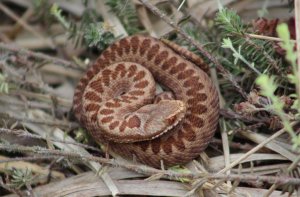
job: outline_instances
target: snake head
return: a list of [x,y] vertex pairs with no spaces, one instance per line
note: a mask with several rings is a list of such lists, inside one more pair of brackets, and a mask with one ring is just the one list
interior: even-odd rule
[[179,100],[163,100],[158,103],[144,106],[135,112],[136,115],[139,116],[142,121],[141,127],[139,132],[144,140],[157,138],[168,131],[174,127],[184,118],[186,111],[186,107],[185,103]]
[[[162,135],[174,127],[184,118],[186,111],[186,107],[185,103],[179,100],[162,100],[160,102],[143,106],[135,111],[124,116],[120,125],[119,129],[118,136],[105,132],[105,129],[102,129],[102,134],[108,139],[115,142],[120,143],[130,143],[149,140],[156,138]],[[99,124],[100,128],[106,126],[102,124]]]

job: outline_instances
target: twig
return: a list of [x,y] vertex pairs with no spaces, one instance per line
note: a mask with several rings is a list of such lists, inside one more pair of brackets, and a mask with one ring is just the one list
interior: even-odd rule
[[18,196],[22,196],[22,193],[20,191],[13,188],[12,188],[4,183],[2,177],[0,177],[0,186],[7,190],[8,191],[9,191],[18,195]]
[[[291,165],[287,168],[286,173],[289,173],[293,170],[299,165],[300,159],[300,155],[291,163],[293,164],[289,164]],[[279,185],[275,183],[269,188],[269,189],[267,193],[263,195],[265,196],[263,197],[269,197],[273,191],[275,191]]]
[[11,145],[0,143],[0,150],[5,150],[9,152],[31,153],[34,153],[39,155],[56,156],[60,156],[72,159],[79,159],[84,161],[88,160],[90,161],[94,161],[107,164],[114,164],[114,160],[98,157],[88,155],[84,155],[76,152],[64,151],[57,150],[53,149],[48,149],[41,147],[36,146],[30,147],[19,145],[13,144]]
[[200,53],[204,56],[211,62],[216,65],[217,70],[228,80],[229,80],[239,93],[246,99],[248,95],[244,91],[239,85],[231,74],[218,62],[219,61],[203,48],[204,47],[194,40],[186,33],[180,28],[169,18],[157,8],[151,4],[146,0],[138,0],[143,4],[155,14],[165,21],[168,24],[172,27],[182,36],[188,41],[195,47],[199,50]]
[[52,121],[50,120],[41,120],[33,119],[22,117],[15,117],[17,116],[12,117],[11,115],[7,114],[0,113],[0,118],[3,118],[7,120],[10,119],[16,121],[24,122],[28,122],[38,124],[53,126],[66,128],[70,129],[74,129],[79,127],[79,124],[75,122],[69,122],[61,121],[57,120],[57,119]]
[[220,109],[220,114],[225,118],[238,120],[242,120],[241,121],[249,123],[250,122],[262,123],[267,125],[271,122],[270,121],[268,118],[262,119],[264,118],[259,118],[248,116],[241,115],[235,112],[230,109]]
[[101,150],[91,146],[85,144],[74,142],[67,141],[56,139],[55,139],[48,137],[44,137],[37,135],[32,134],[24,130],[17,130],[2,128],[0,128],[0,134],[3,133],[16,135],[20,137],[25,137],[29,138],[45,140],[49,140],[55,142],[63,143],[66,144],[70,144],[85,148],[91,150],[95,151],[99,153],[103,153],[102,152]]
[[[10,99],[10,97],[2,97],[4,96],[0,97],[0,102],[2,102],[6,104],[7,105],[18,106],[26,108],[34,108],[47,110],[51,110],[53,107],[54,106],[44,102],[31,101],[25,100],[27,101],[22,101]],[[64,111],[69,111],[69,108],[66,110]]]
[[[224,157],[224,161],[225,167],[229,166],[231,161],[230,160],[230,152],[228,136],[226,129],[226,126],[220,129],[222,142],[222,145]],[[228,180],[227,185],[230,187],[232,184]],[[230,170],[226,172],[227,175],[231,174],[230,173]]]
[[49,47],[54,48],[54,46],[52,42],[48,39],[44,38],[41,34],[37,32],[22,19],[19,17],[7,7],[1,3],[0,4],[0,10],[4,11],[3,12],[14,20],[16,21],[27,30],[33,34],[37,37],[42,38],[42,39],[47,41],[48,46],[51,46]]
[[[249,156],[257,151],[263,147],[271,141],[281,135],[285,132],[286,132],[284,128],[278,131],[261,143],[259,144],[255,147],[246,153],[238,159],[233,162],[228,166],[223,169],[216,174],[221,174],[232,168],[238,164],[245,159],[249,157]],[[293,127],[296,123],[297,122],[292,122],[291,124]]]
[[3,150],[11,152],[29,153],[33,153],[41,155],[57,156],[61,156],[70,159],[78,159],[85,162],[87,160],[94,161],[109,165],[115,167],[121,167],[140,173],[151,176],[152,175],[160,174],[163,176],[160,178],[166,178],[172,180],[177,180],[177,182],[180,178],[195,179],[199,179],[203,178],[209,180],[225,180],[246,182],[250,182],[255,181],[271,183],[284,184],[296,185],[300,185],[300,179],[296,178],[288,177],[263,176],[247,175],[226,175],[220,174],[198,173],[200,172],[192,173],[179,172],[168,170],[161,170],[153,168],[148,166],[135,164],[124,164],[123,162],[119,162],[112,159],[107,159],[99,157],[77,154],[79,153],[56,150],[48,149],[40,147],[29,147],[17,145],[0,144],[0,150]]
[[25,185],[30,196],[31,197],[36,197],[35,192],[34,194],[32,187],[30,186],[32,185],[26,182]]
[[[15,23],[14,25],[9,32],[9,34],[10,38],[14,38],[18,36],[18,35],[22,29],[22,28],[25,28],[25,26],[23,27],[22,24],[21,24],[17,21],[16,25]],[[22,16],[20,16],[21,21],[25,23],[27,26],[27,21],[34,13],[34,12],[33,8],[28,8],[23,14],[22,12]],[[52,47],[53,45],[54,44],[50,44]],[[36,36],[34,35],[34,37],[38,37]],[[49,41],[48,39],[47,41]],[[49,46],[49,42],[48,44]]]
[[0,164],[3,163],[15,162],[22,161],[32,161],[43,160],[47,160],[58,159],[62,157],[60,156],[54,156],[50,155],[46,156],[34,155],[36,156],[22,157],[16,157],[3,160],[0,160]]
[[256,181],[261,182],[274,183],[281,184],[279,185],[283,184],[300,185],[300,179],[287,177],[266,176],[248,175],[242,175],[244,174],[236,175],[223,175],[213,174],[215,175],[210,175],[205,178],[210,179],[219,179],[235,181],[248,182]]
[[24,90],[19,90],[17,91],[13,91],[9,94],[12,95],[19,96],[23,96],[34,99],[43,101],[48,103],[53,104],[53,102],[54,100],[56,104],[60,106],[63,106],[67,108],[71,108],[72,106],[72,100],[63,98],[53,94],[44,94],[33,92],[28,91]]
[[51,62],[55,64],[58,64],[67,68],[70,68],[80,70],[84,70],[71,62],[57,58],[46,55],[41,53],[29,51],[29,50],[10,45],[11,44],[0,43],[0,49],[6,50],[17,54],[22,55],[29,57],[34,58],[38,60],[46,61]]
[[[282,42],[282,39],[277,37],[273,37],[261,35],[253,34],[245,34],[248,36],[252,38],[267,40],[274,41]],[[289,40],[293,43],[296,43],[296,40]]]
[[273,184],[269,189],[263,196],[264,197],[268,197],[275,191],[278,186],[277,184]]
[[[249,144],[243,144],[236,142],[231,141],[229,145],[230,147],[234,149],[238,149],[248,151],[252,149],[252,146]],[[214,145],[222,146],[222,140],[215,138],[213,138],[211,142],[211,144],[216,144]]]

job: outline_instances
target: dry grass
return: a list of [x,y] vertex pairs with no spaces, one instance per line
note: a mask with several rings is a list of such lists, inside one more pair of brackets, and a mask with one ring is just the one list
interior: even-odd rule
[[[37,11],[33,6],[33,0],[5,0],[0,3],[0,68],[9,86],[9,93],[0,93],[0,187],[0,196],[103,196],[116,195],[159,196],[288,196],[299,196],[299,164],[300,156],[292,147],[289,137],[281,127],[271,128],[270,122],[274,120],[257,117],[246,117],[235,112],[228,96],[220,94],[222,108],[221,113],[220,128],[209,148],[196,159],[180,169],[155,169],[132,162],[126,161],[116,155],[111,159],[106,158],[105,154],[93,140],[89,139],[70,113],[74,87],[88,65],[98,56],[84,46],[75,47],[73,42],[68,39],[63,28],[56,22],[52,23],[38,19]],[[206,57],[207,61],[216,66],[209,71],[213,80],[220,91],[222,85],[228,83],[234,88],[230,89],[240,97],[239,103],[248,97],[249,92],[243,88],[239,79],[223,67],[219,60],[201,44],[190,37],[176,24],[190,13],[190,20],[204,28],[209,26],[218,9],[217,1],[203,0],[189,0],[172,2],[151,0],[133,0],[142,27],[152,36],[161,37],[171,34],[175,31],[185,39]],[[295,13],[290,12],[286,1],[276,0],[272,1],[246,0],[234,1],[222,1],[224,6],[232,8],[248,23],[257,18],[257,11],[266,6],[269,18],[287,19]],[[91,1],[88,6],[95,9],[112,28],[115,34],[128,35],[119,18],[101,1]],[[86,8],[80,0],[71,2],[65,0],[56,2],[70,18],[80,18]],[[31,181],[19,188],[13,185],[12,171],[17,169],[30,170],[32,174]],[[163,6],[170,8],[166,16],[152,6]],[[251,34],[250,37],[272,40],[276,38]],[[295,8],[298,23],[300,8],[298,4]],[[182,2],[187,3],[186,7],[179,9]],[[291,125],[298,125],[295,120]],[[284,195],[281,191],[288,191]]]

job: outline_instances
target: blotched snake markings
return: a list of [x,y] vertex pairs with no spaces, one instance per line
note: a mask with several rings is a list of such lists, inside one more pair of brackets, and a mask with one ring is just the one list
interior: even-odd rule
[[[170,43],[165,43],[155,38],[142,36],[133,36],[119,40],[104,51],[94,64],[81,79],[76,88],[73,103],[73,109],[76,117],[90,133],[96,141],[107,144],[109,149],[122,156],[131,159],[135,157],[139,162],[156,167],[160,166],[162,160],[164,165],[169,166],[177,164],[183,164],[197,157],[207,146],[215,132],[219,116],[219,103],[217,91],[207,74],[193,63],[195,63],[202,68],[208,68],[202,60],[186,50]],[[155,96],[155,82],[161,84],[166,91]]]

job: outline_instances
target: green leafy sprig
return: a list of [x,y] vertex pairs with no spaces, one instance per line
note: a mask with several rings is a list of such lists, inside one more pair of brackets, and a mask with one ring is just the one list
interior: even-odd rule
[[248,61],[250,60],[257,66],[256,69],[261,72],[264,72],[268,70],[274,71],[275,70],[278,74],[281,67],[279,60],[275,58],[274,54],[275,54],[274,48],[271,42],[265,40],[257,39],[250,38],[247,33],[247,26],[243,24],[241,18],[233,11],[226,8],[222,8],[217,14],[215,18],[215,23],[220,31],[220,36],[224,39],[230,38],[232,43],[233,47],[239,49],[239,54],[243,54],[244,59]]
[[[257,78],[256,83],[260,86],[261,90],[261,94],[265,96],[271,100],[269,107],[275,114],[279,116],[285,129],[291,136],[294,149],[299,148],[300,146],[300,135],[295,133],[291,125],[290,119],[288,114],[284,111],[284,104],[279,97],[274,94],[278,87],[279,86],[275,83],[274,76],[262,75]],[[292,67],[293,73],[289,75],[290,82],[294,84],[297,87],[299,87],[299,80],[297,76],[297,56],[294,50],[294,44],[290,40],[290,35],[287,24],[280,24],[277,28],[277,32],[279,36],[282,40],[281,46],[286,52],[286,59],[291,63]],[[300,93],[298,92],[295,94],[291,94],[290,97],[296,98],[293,107],[299,115],[299,103]]]
[[89,47],[95,47],[101,50],[105,49],[109,45],[115,40],[115,38],[110,28],[106,23],[102,22],[97,22],[97,17],[95,13],[91,10],[86,10],[83,14],[81,22],[78,25],[74,22],[69,21],[62,15],[62,11],[57,4],[53,4],[51,8],[51,12],[54,17],[61,23],[64,28],[68,31],[69,39],[73,40],[76,47],[83,44]]

